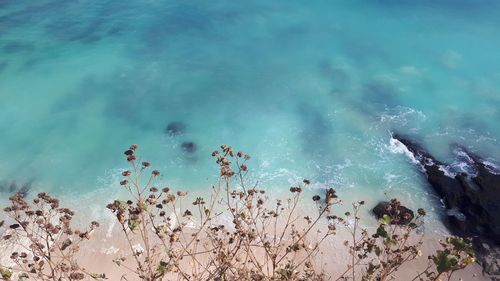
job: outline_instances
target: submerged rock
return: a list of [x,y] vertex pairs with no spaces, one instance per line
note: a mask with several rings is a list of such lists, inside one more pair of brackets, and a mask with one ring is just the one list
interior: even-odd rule
[[185,152],[190,153],[194,153],[196,151],[197,147],[195,143],[193,142],[183,142],[181,145],[182,148]]
[[19,193],[23,197],[25,197],[31,189],[33,181],[33,180],[28,181],[21,184],[19,184],[14,180],[12,181],[1,181],[0,184],[0,192],[2,192],[12,194]]
[[17,184],[14,180],[9,186],[8,191],[9,193],[13,193],[17,191],[18,187],[17,188]]
[[414,216],[414,212],[410,209],[404,206],[400,205],[397,208],[397,210],[393,210],[393,207],[390,202],[384,201],[377,204],[372,210],[378,219],[382,218],[385,215],[394,216],[394,214],[397,214],[397,218],[391,222],[395,224],[404,225],[409,224],[413,220]]
[[451,176],[443,171],[443,164],[437,160],[419,145],[413,141],[396,134],[392,137],[404,144],[418,162],[427,176],[427,180],[439,196],[443,199],[448,211],[449,222],[453,230],[459,234],[466,236],[474,236],[480,239],[491,239],[495,244],[500,244],[500,210],[499,206],[500,198],[500,175],[494,173],[488,168],[483,159],[461,147],[462,152],[472,159],[471,164],[477,173],[473,175],[463,173],[459,173],[455,176]]
[[182,122],[175,121],[168,124],[166,128],[166,133],[171,136],[175,136],[184,134],[186,129],[186,125]]
[[331,146],[331,135],[334,130],[330,121],[320,108],[311,105],[306,103],[301,103],[297,109],[298,115],[299,113],[301,125],[300,136],[302,143],[302,148],[305,153],[312,156],[313,158],[322,157],[328,158],[329,153],[334,149]]
[[373,106],[377,104],[393,107],[400,104],[397,100],[398,92],[397,88],[390,81],[382,80],[376,80],[364,84],[362,90],[364,105],[367,106]]
[[8,62],[0,62],[0,73],[6,68],[8,64],[6,63]]
[[4,45],[2,49],[5,53],[10,54],[18,53],[23,52],[33,52],[35,49],[34,45],[28,42],[14,41],[15,42],[10,42]]
[[32,183],[33,182],[27,182],[23,184],[18,191],[19,195],[20,193],[22,197],[26,197],[26,196],[31,189]]

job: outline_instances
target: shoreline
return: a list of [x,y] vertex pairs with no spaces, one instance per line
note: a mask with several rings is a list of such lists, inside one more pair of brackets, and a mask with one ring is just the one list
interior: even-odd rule
[[[93,242],[87,245],[91,246],[84,254],[80,256],[82,264],[86,264],[88,270],[98,273],[105,272],[110,280],[119,280],[124,272],[123,268],[119,267],[111,261],[120,257],[129,254],[130,250],[124,239],[123,234],[116,227],[111,231],[104,229],[98,229],[93,235]],[[327,275],[333,276],[337,276],[345,270],[348,266],[346,256],[348,249],[342,242],[350,238],[345,230],[339,229],[339,233],[325,241],[321,251],[316,260],[318,267],[322,267]],[[422,255],[418,258],[402,266],[394,275],[397,280],[410,280],[414,277],[426,267],[428,261],[427,256],[434,252],[438,247],[439,240],[444,238],[433,231],[425,233],[423,244],[421,247]],[[490,279],[482,274],[483,270],[479,264],[475,263],[467,268],[454,273],[452,280],[469,280],[486,281]],[[306,208],[305,212],[311,208]]]

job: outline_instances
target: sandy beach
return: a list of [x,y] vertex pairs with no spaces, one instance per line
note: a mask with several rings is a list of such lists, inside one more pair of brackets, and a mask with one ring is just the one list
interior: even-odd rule
[[[80,265],[85,268],[87,272],[98,273],[105,273],[109,280],[137,280],[137,276],[126,268],[134,269],[136,266],[131,255],[131,250],[118,224],[113,221],[113,217],[107,216],[106,222],[101,223],[101,227],[93,232],[89,241],[84,241],[81,245],[81,250],[77,256]],[[317,256],[314,260],[316,268],[324,271],[329,280],[335,280],[348,268],[349,259],[348,247],[344,246],[344,241],[352,239],[344,226],[339,226],[336,235],[325,240]],[[438,240],[443,239],[444,235],[442,231],[446,231],[439,222],[429,222],[421,249],[422,253],[421,257],[404,265],[393,275],[395,280],[411,280],[420,272],[425,269],[428,263],[427,256],[433,253],[438,247]],[[490,280],[483,276],[481,266],[474,264],[454,274],[451,280]],[[369,233],[374,233],[376,226],[376,222],[368,207],[359,215],[363,217],[360,225],[367,228]],[[298,216],[309,215],[313,216],[316,205],[309,200],[305,199],[297,211]],[[20,245],[9,245],[4,241],[1,246],[3,254],[21,250]],[[0,255],[0,264],[6,266],[13,265],[7,254]],[[342,213],[350,208],[348,204],[334,206],[333,213]],[[197,257],[197,262],[203,263],[209,260],[209,255],[201,255]],[[132,242],[135,249],[143,249],[144,245],[138,240]],[[215,223],[224,223],[231,226],[223,214]],[[183,262],[185,266],[194,266],[193,262],[188,256]],[[112,261],[124,257],[129,258],[121,263],[121,267]],[[304,221],[298,220],[295,224],[298,228],[307,226]],[[175,280],[176,275],[166,275],[167,280]],[[320,222],[318,228],[327,227],[325,222]],[[307,243],[314,244],[314,234]],[[441,229],[437,233],[436,229]]]

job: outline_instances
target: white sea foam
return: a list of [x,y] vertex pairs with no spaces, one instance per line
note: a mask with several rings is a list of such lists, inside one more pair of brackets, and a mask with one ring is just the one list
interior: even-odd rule
[[266,168],[270,166],[270,162],[266,160],[263,160],[260,165],[260,168]]
[[500,175],[500,164],[490,161],[486,160],[482,162],[483,163],[488,171],[493,174],[498,175]]
[[466,152],[461,149],[455,149],[454,152],[456,155],[462,158],[467,161],[467,162],[472,164],[473,162],[474,164],[474,161]]
[[456,217],[459,221],[464,221],[466,220],[466,216],[461,212],[457,209],[455,208],[453,208],[446,211],[446,212],[448,216],[452,216]]
[[391,183],[398,178],[400,177],[397,175],[396,175],[389,173],[387,173],[384,175],[384,179],[387,183]]
[[381,123],[395,123],[401,125],[406,125],[413,118],[419,121],[424,121],[427,117],[423,112],[409,107],[398,106],[387,110],[382,114],[381,114],[379,119]]
[[420,70],[419,70],[414,66],[403,66],[399,69],[401,73],[413,75],[419,75],[421,74]]
[[[454,153],[459,157],[459,161],[455,161],[452,165],[457,168],[461,171],[466,173],[472,176],[477,176],[477,171],[475,167],[474,168],[475,162],[471,156],[461,149],[454,149]],[[481,160],[481,162],[489,172],[496,175],[500,175],[500,164],[494,160],[489,159],[487,160]]]
[[477,172],[474,167],[469,164],[468,162],[464,161],[457,160],[452,163],[449,166],[453,168],[454,172],[455,170],[457,174],[460,173],[464,173],[470,176],[476,176],[477,174]]
[[445,175],[446,176],[451,177],[449,178],[453,178],[455,177],[457,173],[451,169],[453,168],[449,167],[451,166],[439,165],[439,170],[443,172]]
[[311,184],[308,187],[309,189],[314,190],[325,190],[328,186],[326,184],[319,182],[315,182]]
[[116,222],[115,220],[112,220],[109,224],[106,234],[107,239],[108,238],[112,237],[114,226],[115,228]]
[[462,149],[461,148],[457,148],[453,150],[454,154],[457,155],[457,159],[452,163],[449,165],[454,168],[453,169],[457,171],[457,173],[460,172],[465,173],[470,176],[475,176],[477,175],[477,171],[474,165],[475,161]]
[[339,170],[343,170],[344,169],[352,166],[352,163],[350,159],[345,159],[343,164],[338,164],[334,165],[335,168]]
[[298,174],[285,168],[280,168],[270,172],[263,172],[258,174],[257,178],[261,180],[269,181],[274,180],[278,178],[281,178],[286,177],[288,182],[291,184],[294,184],[298,182],[303,178],[298,175]]
[[414,156],[412,152],[408,150],[408,149],[403,143],[396,139],[391,136],[389,143],[386,147],[389,151],[395,154],[401,154],[405,155],[410,159],[412,163],[420,165],[420,163]]

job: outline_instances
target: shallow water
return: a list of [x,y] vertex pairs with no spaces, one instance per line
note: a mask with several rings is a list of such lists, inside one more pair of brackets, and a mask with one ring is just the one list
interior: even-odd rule
[[[421,205],[432,196],[416,167],[390,140],[393,131],[415,137],[440,160],[460,166],[452,147],[458,143],[491,160],[500,160],[500,51],[500,3],[496,1],[405,1],[385,0],[365,2],[351,1],[253,1],[245,3],[232,1],[34,1],[0,1],[0,180],[5,198],[14,180],[18,186],[28,182],[34,187],[73,197],[79,194],[92,201],[93,194],[109,194],[116,191],[117,173],[127,166],[121,152],[132,143],[140,143],[144,156],[163,172],[165,181],[175,187],[194,190],[208,188],[217,174],[217,168],[210,156],[211,151],[225,142],[252,154],[252,180],[273,189],[284,188],[304,177],[312,179],[318,188],[328,184],[348,194],[368,195],[372,200],[399,193],[412,206]],[[183,134],[171,136],[165,131],[170,122],[181,122],[186,126]],[[182,142],[194,142],[193,152],[183,151]]]

